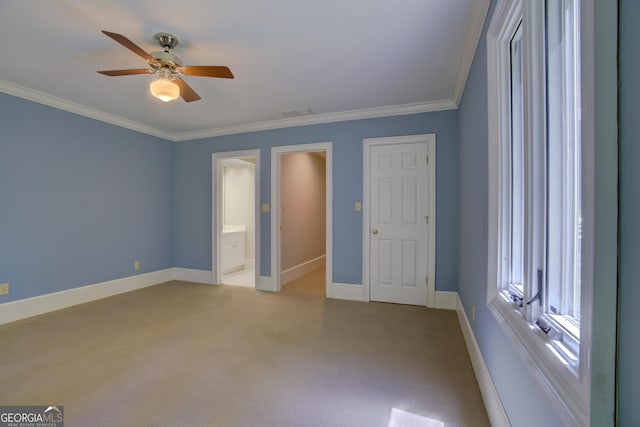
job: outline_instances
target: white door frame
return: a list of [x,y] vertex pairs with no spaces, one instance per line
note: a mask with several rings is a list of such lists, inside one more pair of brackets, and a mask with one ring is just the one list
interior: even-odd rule
[[254,229],[255,273],[254,283],[257,289],[259,284],[260,272],[260,164],[260,149],[247,150],[222,152],[212,153],[212,270],[214,283],[219,284],[222,282],[222,268],[217,268],[221,265],[221,255],[222,237],[221,232],[223,225],[222,198],[223,194],[222,187],[222,173],[221,160],[230,158],[253,157],[256,159],[255,170],[255,184]]
[[326,297],[332,297],[332,282],[333,278],[332,269],[333,252],[332,235],[333,212],[332,205],[333,196],[332,191],[333,187],[332,158],[332,142],[306,144],[272,147],[271,152],[271,279],[272,291],[281,291],[280,231],[280,180],[281,170],[280,159],[282,154],[325,151],[326,157],[326,253],[325,277]]
[[370,221],[370,169],[369,165],[372,146],[418,143],[426,143],[427,147],[428,165],[427,171],[428,181],[428,194],[427,199],[428,205],[429,229],[427,245],[428,251],[427,270],[427,300],[423,303],[428,307],[435,307],[435,253],[436,229],[436,134],[422,134],[414,135],[393,137],[371,138],[363,138],[363,275],[364,297],[366,301],[370,301]]

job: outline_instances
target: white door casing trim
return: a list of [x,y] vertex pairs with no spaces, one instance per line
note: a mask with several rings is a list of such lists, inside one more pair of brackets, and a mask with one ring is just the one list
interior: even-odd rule
[[363,276],[364,296],[366,301],[370,301],[370,240],[369,231],[371,227],[370,220],[370,184],[369,180],[370,170],[369,163],[372,146],[399,144],[426,143],[427,147],[428,163],[427,174],[428,178],[428,194],[427,201],[430,232],[428,234],[427,249],[428,247],[427,274],[428,279],[427,286],[427,300],[424,304],[428,307],[436,307],[435,288],[435,253],[436,229],[436,134],[421,134],[415,135],[363,139],[363,231],[362,235],[363,241]]
[[219,231],[223,228],[222,201],[221,180],[222,169],[219,164],[222,159],[246,157],[253,157],[256,159],[255,170],[255,183],[254,228],[255,274],[254,281],[256,288],[259,288],[260,280],[260,197],[260,149],[252,149],[250,150],[220,152],[212,153],[212,264],[213,282],[219,284],[222,280],[222,269],[217,267],[221,265],[221,234]]
[[274,291],[280,291],[281,287],[280,266],[280,235],[279,231],[280,223],[280,158],[282,154],[309,152],[319,152],[324,151],[326,155],[326,251],[325,277],[326,297],[331,297],[332,293],[333,235],[333,210],[332,205],[333,197],[332,142],[313,143],[271,147],[271,205],[270,209],[271,217],[271,286]]

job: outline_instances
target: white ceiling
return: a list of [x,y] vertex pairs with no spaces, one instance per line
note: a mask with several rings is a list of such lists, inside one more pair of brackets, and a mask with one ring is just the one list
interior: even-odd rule
[[[0,65],[0,91],[12,94],[173,140],[311,123],[455,108],[460,98],[488,6],[488,0],[325,0],[311,1],[289,0],[185,0],[168,2],[164,0],[32,0],[0,2],[0,36],[3,40]],[[187,104],[180,99],[166,105],[150,95],[148,87],[154,75],[109,77],[98,74],[96,70],[146,67],[143,60],[103,34],[101,29],[123,34],[148,52],[160,49],[152,37],[160,31],[174,33],[181,42],[173,51],[187,65],[228,65],[236,76],[234,80],[188,76],[184,78],[204,99]],[[282,112],[310,109],[313,115],[286,119]]]

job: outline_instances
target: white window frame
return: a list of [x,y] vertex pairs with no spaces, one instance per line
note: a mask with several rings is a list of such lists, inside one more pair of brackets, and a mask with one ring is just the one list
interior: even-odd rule
[[[565,424],[580,426],[589,425],[590,416],[591,362],[591,324],[593,277],[592,273],[594,229],[593,215],[594,169],[592,158],[594,139],[589,118],[585,117],[586,109],[582,108],[581,137],[582,162],[581,166],[582,226],[579,351],[578,359],[572,363],[560,355],[552,334],[546,335],[534,322],[539,318],[554,320],[553,316],[541,315],[535,303],[518,309],[502,290],[509,288],[510,257],[509,232],[505,231],[510,225],[510,184],[506,177],[510,177],[510,152],[503,147],[510,142],[511,129],[510,80],[510,42],[520,20],[525,27],[523,42],[524,103],[523,108],[525,141],[540,141],[541,143],[529,145],[528,161],[524,166],[524,181],[530,195],[524,206],[525,228],[545,229],[545,197],[546,175],[535,172],[535,164],[539,164],[540,156],[545,156],[546,126],[546,94],[545,85],[544,0],[500,0],[496,6],[487,35],[488,109],[489,128],[488,143],[488,168],[489,174],[487,302],[490,310],[500,326],[558,411]],[[593,51],[592,20],[593,0],[580,1],[580,50],[582,55],[580,95],[582,106],[593,105],[592,71],[586,68],[592,63],[583,55]],[[540,265],[540,256],[544,257],[545,236],[525,231],[524,265]],[[531,301],[536,293],[531,284],[535,282],[537,273],[531,268],[525,268],[527,286],[523,286],[523,302]],[[562,331],[563,325],[555,323],[555,327]]]

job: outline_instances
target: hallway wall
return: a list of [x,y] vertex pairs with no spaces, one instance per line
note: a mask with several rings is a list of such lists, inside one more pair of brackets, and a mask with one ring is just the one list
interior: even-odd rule
[[280,217],[281,227],[281,269],[286,270],[326,254],[326,160],[316,154],[310,153],[290,153],[282,155],[281,162],[281,213]]

